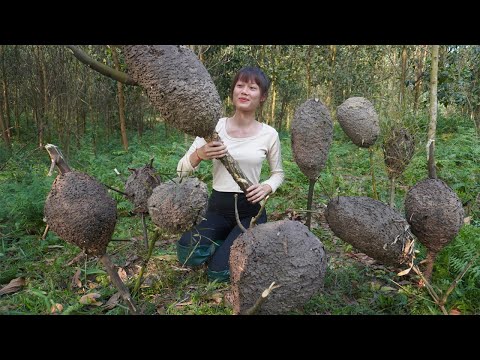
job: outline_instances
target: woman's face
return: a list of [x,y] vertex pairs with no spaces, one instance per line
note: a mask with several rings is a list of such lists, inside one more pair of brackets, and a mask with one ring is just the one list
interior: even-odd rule
[[261,94],[259,86],[253,81],[244,81],[238,80],[234,88],[232,100],[234,105],[237,110],[248,111],[254,111],[260,104],[264,100]]

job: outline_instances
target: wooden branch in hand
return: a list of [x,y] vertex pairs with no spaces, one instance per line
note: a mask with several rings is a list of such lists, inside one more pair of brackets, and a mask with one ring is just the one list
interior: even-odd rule
[[[253,184],[242,171],[237,161],[228,153],[223,157],[218,159],[225,167],[229,173],[230,173],[234,180],[239,186],[244,193],[247,193],[247,189]],[[216,132],[215,132],[210,139],[206,139],[207,142],[214,141],[222,141]]]

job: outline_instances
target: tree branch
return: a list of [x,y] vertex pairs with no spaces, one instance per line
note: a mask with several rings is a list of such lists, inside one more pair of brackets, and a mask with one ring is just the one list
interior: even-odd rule
[[139,85],[136,81],[127,74],[112,68],[101,63],[95,60],[90,57],[83,51],[78,47],[74,45],[66,45],[66,47],[72,50],[74,56],[80,61],[88,66],[92,69],[102,74],[103,75],[125,84],[128,85],[132,85],[136,86]]
[[245,315],[252,315],[256,314],[261,307],[264,302],[270,294],[272,290],[273,290],[281,286],[282,285],[275,285],[275,282],[272,282],[270,286],[262,292],[261,296],[257,299],[256,303],[250,308],[246,310]]

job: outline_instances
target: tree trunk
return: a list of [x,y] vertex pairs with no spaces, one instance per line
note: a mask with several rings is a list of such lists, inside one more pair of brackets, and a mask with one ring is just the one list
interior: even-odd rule
[[402,49],[401,64],[401,79],[400,86],[399,103],[401,104],[402,116],[402,118],[405,114],[406,104],[405,96],[406,80],[407,56],[407,50],[405,44]]
[[18,139],[20,136],[20,118],[21,114],[19,110],[19,104],[18,85],[16,85],[15,88],[15,97],[14,106],[15,126],[15,133]]
[[[128,151],[128,142],[126,129],[125,110],[125,102],[124,97],[123,86],[121,82],[117,81],[118,97],[119,101],[118,108],[119,106],[120,128],[121,128],[122,144],[125,151]],[[112,47],[112,55],[115,65],[116,70],[120,72],[120,67],[117,54],[116,53],[116,48]]]
[[285,96],[282,100],[281,108],[280,113],[277,119],[276,120],[276,128],[279,132],[280,131],[282,130],[282,126],[284,115],[285,117],[286,108],[288,101],[288,100]]
[[10,127],[11,121],[9,105],[9,97],[7,77],[5,65],[5,50],[4,45],[0,45],[0,58],[2,62],[1,67],[2,65],[2,75],[3,97],[3,105],[5,113],[4,122],[6,134],[9,139],[9,144],[11,137],[11,132]]
[[336,52],[337,50],[336,45],[331,45],[330,48],[330,78],[328,88],[328,95],[326,101],[326,103],[327,107],[331,109],[335,106],[334,101],[334,93],[335,89],[334,84],[334,75]]
[[420,46],[417,51],[417,55],[415,77],[414,100],[414,114],[415,116],[417,112],[419,99],[422,87],[423,79],[422,81],[423,75],[423,65],[425,61],[426,53],[426,46]]
[[429,178],[436,178],[435,164],[434,159],[435,141],[437,118],[437,96],[438,74],[439,49],[439,45],[433,45],[432,48],[431,73],[430,74],[430,119],[428,131],[427,136],[428,140],[427,145],[427,151],[429,162],[433,166],[429,166]]
[[276,100],[276,90],[273,81],[272,83],[272,87],[273,91],[272,95],[271,112],[269,124],[271,124],[273,127],[274,125],[275,114]]
[[311,98],[310,97],[311,91],[311,63],[312,53],[314,45],[309,45],[307,52],[306,67],[306,81],[307,95],[307,99]]
[[2,100],[0,97],[0,130],[3,138],[8,149],[9,148],[11,147],[10,139],[7,133],[6,129],[6,125],[4,121],[3,114]]

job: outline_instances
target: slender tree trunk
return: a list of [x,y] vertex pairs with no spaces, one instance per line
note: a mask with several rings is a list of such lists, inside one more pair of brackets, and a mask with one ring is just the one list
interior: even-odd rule
[[414,104],[413,108],[414,110],[414,114],[415,116],[417,112],[419,99],[422,86],[421,86],[423,81],[422,80],[423,69],[424,59],[426,51],[426,47],[420,46],[417,50],[417,54],[415,74],[414,98]]
[[406,80],[407,58],[407,50],[405,44],[402,49],[402,54],[401,59],[402,57],[401,66],[401,79],[400,88],[399,101],[401,105],[402,113],[402,118],[405,114],[406,104],[405,95],[405,91],[406,85],[405,87]]
[[38,132],[38,139],[39,147],[43,147],[44,143],[44,128],[45,124],[44,111],[44,103],[42,93],[44,89],[43,81],[42,68],[40,64],[40,45],[34,45],[33,51],[35,58],[37,69],[38,85],[39,91],[33,94],[35,106],[35,113],[37,122]]
[[427,145],[427,154],[429,154],[429,164],[434,164],[429,167],[429,178],[436,178],[435,164],[434,159],[436,129],[437,119],[437,96],[438,74],[439,49],[439,45],[433,45],[432,48],[431,75],[430,73],[430,119],[428,131],[427,136],[428,140]]
[[5,113],[4,121],[6,134],[9,139],[10,144],[11,134],[10,126],[11,122],[10,112],[9,105],[9,95],[7,77],[5,63],[5,50],[4,45],[0,45],[0,55],[2,70],[2,75],[3,97],[3,105]]
[[43,99],[43,107],[44,117],[48,117],[48,110],[49,112],[48,106],[49,102],[48,97],[48,88],[47,75],[45,55],[46,47],[43,47],[40,52],[39,57],[40,66],[42,79],[43,87],[42,91]]
[[3,114],[2,100],[0,97],[0,130],[3,138],[8,149],[9,148],[11,147],[10,139],[7,133],[6,129],[6,125],[4,121]]
[[337,50],[336,45],[331,45],[330,48],[330,78],[328,88],[328,95],[326,100],[326,104],[330,109],[335,106],[334,101],[334,93],[335,89],[334,84],[334,74],[335,66],[336,52]]
[[286,129],[288,131],[290,131],[291,125],[291,110],[289,106],[287,109]]
[[276,120],[276,127],[278,131],[280,131],[282,130],[282,126],[283,120],[285,114],[288,101],[288,99],[284,97],[282,100],[281,108],[280,113],[277,119]]
[[272,97],[271,112],[269,124],[274,125],[275,114],[276,100],[276,90],[275,85],[272,81]]
[[18,89],[18,85],[16,85],[15,88],[15,97],[14,106],[15,126],[15,132],[18,139],[20,135],[20,118],[21,114],[19,111],[19,100]]
[[306,67],[306,81],[307,95],[307,99],[309,99],[311,94],[311,63],[312,53],[314,45],[309,45],[307,52]]
[[[126,129],[125,110],[125,102],[124,98],[123,85],[121,82],[117,81],[118,96],[119,102],[119,112],[120,122],[122,141],[123,146],[125,151],[128,151],[128,142]],[[116,53],[116,48],[112,47],[112,55],[115,65],[116,70],[120,71],[120,67],[117,54]]]

